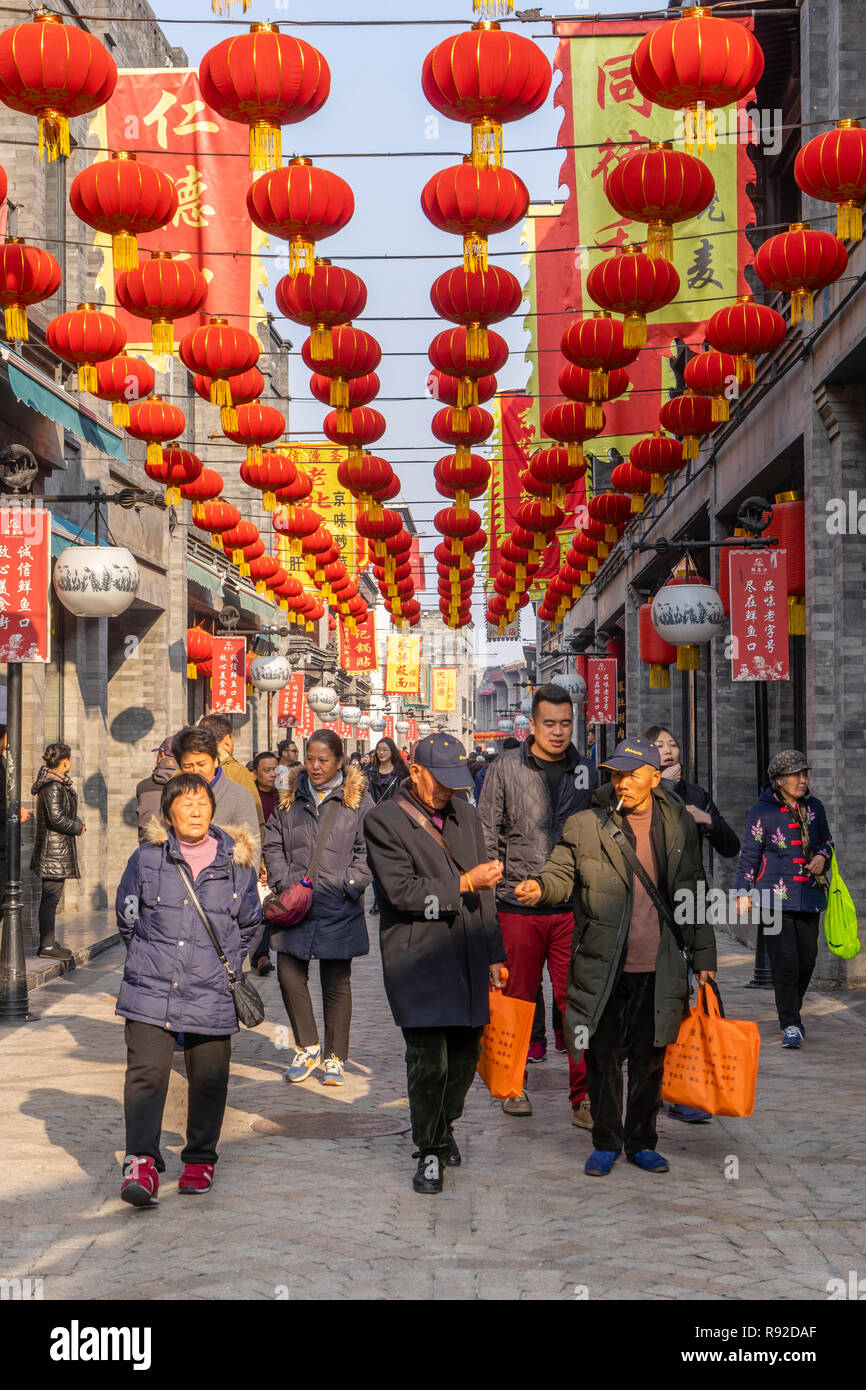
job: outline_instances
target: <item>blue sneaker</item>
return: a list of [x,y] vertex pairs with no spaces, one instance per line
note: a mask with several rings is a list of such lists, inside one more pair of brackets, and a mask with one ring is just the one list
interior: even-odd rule
[[632,1155],[627,1156],[628,1161],[645,1171],[661,1173],[669,1171],[670,1164],[657,1151],[648,1149],[639,1151]]
[[803,1034],[801,1028],[795,1025],[790,1025],[784,1029],[783,1035],[781,1041],[781,1047],[786,1048],[798,1049],[802,1046]]
[[610,1173],[621,1151],[593,1150],[585,1165],[585,1174],[592,1176],[604,1176]]
[[297,1083],[305,1081],[313,1070],[317,1068],[321,1060],[321,1048],[319,1044],[302,1049],[298,1049],[295,1053],[292,1063],[284,1074],[285,1081]]
[[684,1105],[670,1104],[665,1112],[671,1117],[686,1123],[703,1123],[711,1121],[712,1115],[708,1112]]

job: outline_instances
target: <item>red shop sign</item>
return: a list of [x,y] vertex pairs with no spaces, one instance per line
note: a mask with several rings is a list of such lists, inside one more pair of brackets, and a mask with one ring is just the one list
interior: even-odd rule
[[215,637],[213,641],[212,668],[212,708],[214,713],[241,714],[246,713],[246,637]]
[[29,502],[7,503],[0,507],[0,663],[47,662],[50,658],[50,628],[48,620],[48,604],[50,557],[50,515],[43,507]]
[[615,724],[617,715],[617,662],[615,658],[588,658],[587,663],[587,722],[591,724]]
[[789,680],[789,653],[787,611],[787,566],[785,549],[763,550],[730,549],[729,554],[732,677],[734,681]]

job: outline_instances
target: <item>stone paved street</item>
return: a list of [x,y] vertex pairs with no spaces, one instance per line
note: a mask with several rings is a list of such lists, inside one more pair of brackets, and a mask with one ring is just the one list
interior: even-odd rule
[[363,1137],[364,1123],[396,1129],[408,1121],[401,1042],[384,1000],[377,949],[356,965],[353,1056],[344,1090],[284,1083],[285,1022],[273,975],[261,983],[270,1016],[262,1029],[238,1038],[215,1190],[201,1200],[177,1195],[185,1087],[178,1053],[165,1120],[167,1171],[158,1210],[136,1212],[118,1201],[124,1052],[121,1022],[113,1013],[123,954],[119,946],[33,994],[39,1021],[0,1033],[0,1157],[5,1201],[0,1276],[42,1276],[45,1299],[85,1298],[616,1299],[826,1299],[828,1279],[866,1273],[864,1253],[864,1020],[854,996],[809,993],[806,1006],[808,1040],[800,1054],[780,1050],[770,994],[743,989],[752,969],[743,948],[723,936],[721,985],[730,1017],[757,1017],[764,1038],[756,1116],[695,1127],[661,1120],[659,1148],[673,1163],[670,1175],[649,1176],[621,1162],[607,1180],[590,1180],[581,1172],[591,1139],[570,1125],[565,1057],[554,1055],[531,1069],[532,1118],[507,1118],[476,1080],[458,1136],[465,1159],[440,1198],[418,1197],[411,1191],[412,1145],[408,1133]]

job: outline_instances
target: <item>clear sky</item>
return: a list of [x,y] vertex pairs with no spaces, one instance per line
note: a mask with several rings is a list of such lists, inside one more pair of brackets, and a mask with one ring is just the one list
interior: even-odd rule
[[[283,153],[308,155],[349,181],[357,208],[347,228],[323,244],[321,253],[361,274],[368,286],[368,305],[362,322],[382,345],[380,409],[388,421],[388,432],[375,447],[395,468],[416,521],[431,583],[437,582],[432,552],[439,539],[431,523],[438,508],[449,504],[434,491],[433,465],[447,450],[430,435],[434,403],[425,398],[429,342],[446,325],[434,316],[428,293],[435,276],[463,259],[461,240],[433,229],[420,210],[421,187],[437,170],[458,162],[469,149],[469,127],[436,115],[425,99],[419,83],[424,56],[438,42],[472,22],[472,0],[369,0],[363,6],[350,0],[292,0],[283,5],[256,0],[245,15],[234,5],[231,18],[272,21],[322,50],[332,71],[331,97],[321,111],[304,123],[283,129]],[[505,127],[505,163],[523,178],[534,202],[565,196],[557,187],[562,157],[555,144],[562,113],[553,107],[553,91],[538,114]],[[279,318],[278,327],[296,346],[290,363],[290,433],[297,438],[319,438],[325,409],[308,394],[308,372],[297,353],[306,330]],[[170,41],[183,47],[196,67],[204,51],[241,27],[185,22],[207,16],[207,0],[183,1],[184,22],[165,25]],[[529,376],[523,353],[528,341],[520,316],[497,328],[508,340],[511,358],[499,377],[500,389],[523,389]],[[518,31],[535,39],[552,62],[557,47],[548,23],[527,22]],[[491,240],[491,260],[501,252],[520,252],[520,228]],[[554,12],[579,18],[589,6],[564,0]],[[500,261],[523,281],[528,273],[517,254]],[[438,23],[351,25],[345,21],[394,21],[424,18]],[[476,590],[475,622],[484,622],[480,564]],[[497,644],[494,654],[508,660],[520,653],[515,644]],[[265,304],[274,313],[273,286],[280,275],[272,266]],[[608,13],[634,9],[626,0],[606,0]],[[291,27],[303,20],[335,21],[333,26]],[[151,0],[161,21],[167,14],[166,0]],[[524,620],[524,636],[534,636],[534,624]],[[354,259],[387,255],[387,260]]]

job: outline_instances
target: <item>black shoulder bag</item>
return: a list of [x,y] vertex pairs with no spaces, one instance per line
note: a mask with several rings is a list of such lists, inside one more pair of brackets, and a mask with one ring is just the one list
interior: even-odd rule
[[263,1002],[256,989],[234,973],[222,948],[207,915],[204,910],[184,869],[178,862],[174,861],[181,878],[193,904],[216,950],[220,960],[226,971],[238,1021],[249,1029],[259,1026],[265,1018],[265,1010]]
[[601,833],[614,843],[633,872],[637,876],[658,913],[662,924],[667,927],[673,936],[678,949],[690,967],[691,963],[689,953],[670,908],[647,873],[634,850],[620,828],[608,823],[609,814],[594,806],[593,811],[599,821]]

